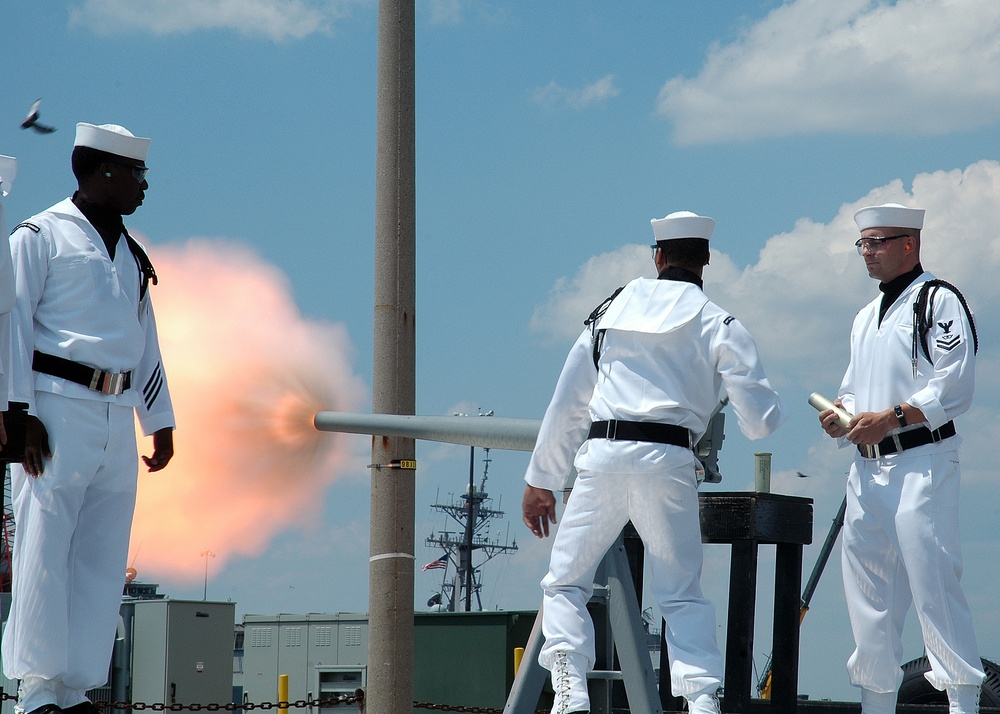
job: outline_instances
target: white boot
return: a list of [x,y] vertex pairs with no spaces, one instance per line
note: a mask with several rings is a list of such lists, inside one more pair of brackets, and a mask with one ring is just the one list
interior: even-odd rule
[[947,688],[949,703],[949,714],[978,714],[979,710],[979,701],[981,689],[979,685],[958,685]]
[[692,694],[688,699],[688,710],[689,714],[720,714],[720,706],[717,688],[711,691],[703,690]]
[[877,692],[869,689],[861,688],[861,696],[862,714],[895,714],[898,693],[896,691],[890,692]]
[[552,714],[573,714],[577,713],[586,714],[590,712],[589,694],[586,681],[587,661],[584,656],[574,652],[563,650],[555,651],[551,672],[552,687],[555,693]]

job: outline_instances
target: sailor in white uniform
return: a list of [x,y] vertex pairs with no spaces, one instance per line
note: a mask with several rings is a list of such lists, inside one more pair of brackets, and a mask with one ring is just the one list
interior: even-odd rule
[[692,448],[704,433],[723,392],[728,395],[742,431],[752,440],[771,434],[786,417],[778,395],[770,386],[760,362],[755,342],[743,326],[704,295],[701,277],[715,220],[684,211],[651,221],[655,238],[654,259],[659,279],[635,279],[621,290],[572,347],[546,412],[525,477],[523,520],[536,537],[547,536],[555,517],[555,491],[565,490],[573,465],[579,471],[553,544],[548,575],[542,580],[544,645],[538,659],[551,673],[556,696],[553,712],[586,712],[591,708],[585,678],[595,663],[594,627],[586,609],[600,561],[630,519],[642,539],[652,578],[652,590],[664,618],[673,695],[686,697],[694,714],[718,713],[717,691],[722,683],[723,661],[716,640],[715,606],[702,595],[700,581],[703,556],[699,515],[697,463]]
[[861,233],[857,245],[871,277],[879,281],[882,294],[857,313],[852,329],[850,362],[835,402],[854,415],[847,430],[838,425],[831,409],[818,414],[825,431],[856,451],[847,484],[847,508],[843,531],[843,574],[845,591],[856,647],[847,664],[851,682],[861,688],[863,714],[892,714],[903,675],[901,632],[911,603],[916,608],[931,669],[925,676],[936,689],[948,691],[952,714],[972,714],[978,710],[978,697],[983,675],[970,610],[960,584],[962,570],[958,510],[960,473],[958,451],[961,442],[953,420],[969,409],[973,397],[977,340],[973,315],[958,290],[922,269],[919,256],[924,210],[894,204],[861,208],[854,216]]
[[145,434],[153,436],[153,455],[142,458],[151,472],[164,468],[172,456],[174,417],[160,355],[148,286],[156,278],[145,252],[126,232],[121,216],[134,213],[148,189],[145,160],[150,142],[117,125],[78,124],[71,164],[79,186],[73,196],[17,226],[10,238],[17,298],[12,317],[14,349],[10,400],[27,403],[29,416],[24,463],[12,465],[12,497],[16,526],[13,554],[13,597],[3,644],[3,665],[6,676],[20,680],[18,711],[40,714],[96,714],[84,692],[106,682],[118,619],[137,484],[138,458],[134,424],[136,415]]

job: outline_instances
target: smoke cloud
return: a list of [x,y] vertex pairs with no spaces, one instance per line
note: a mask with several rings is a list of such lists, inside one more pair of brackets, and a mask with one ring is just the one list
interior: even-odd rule
[[[174,458],[164,471],[150,474],[141,466],[137,507],[132,532],[130,562],[143,578],[199,579],[207,564],[205,551],[212,551],[214,571],[234,555],[258,555],[273,536],[293,525],[306,526],[320,513],[326,488],[362,458],[342,436],[318,432],[311,421],[318,410],[356,411],[368,390],[351,369],[352,345],[343,325],[307,321],[298,311],[285,276],[243,245],[215,240],[193,239],[182,245],[150,248],[161,281],[152,290],[160,341],[177,421]],[[151,453],[151,440],[140,438],[140,454]]]

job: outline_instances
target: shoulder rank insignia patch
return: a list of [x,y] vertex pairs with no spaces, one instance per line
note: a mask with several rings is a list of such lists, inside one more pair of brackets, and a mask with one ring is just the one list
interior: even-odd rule
[[947,322],[938,322],[937,326],[942,329],[944,334],[936,339],[936,346],[943,351],[951,351],[961,343],[962,339],[960,335],[951,333],[951,329],[954,321],[952,320]]
[[31,230],[36,233],[40,232],[40,228],[36,225],[32,223],[26,221],[19,224],[15,226],[11,232],[12,233],[23,227],[25,227]]
[[728,325],[736,319],[735,317],[730,315],[725,318],[723,322],[724,325]]

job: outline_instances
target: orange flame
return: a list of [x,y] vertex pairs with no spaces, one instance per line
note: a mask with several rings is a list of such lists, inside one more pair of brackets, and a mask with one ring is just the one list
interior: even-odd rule
[[[161,280],[152,290],[162,353],[177,421],[174,458],[163,472],[141,475],[131,546],[137,569],[147,578],[169,577],[194,582],[205,568],[199,554],[209,547],[218,559],[214,567],[222,567],[230,556],[259,554],[273,536],[292,525],[306,525],[321,509],[324,491],[339,475],[362,462],[357,442],[315,430],[312,415],[323,409],[354,411],[362,403],[367,387],[351,372],[351,343],[343,325],[306,321],[295,307],[286,278],[243,245],[194,239],[181,246],[156,248],[150,251]],[[150,440],[140,439],[140,454],[151,452]]]

